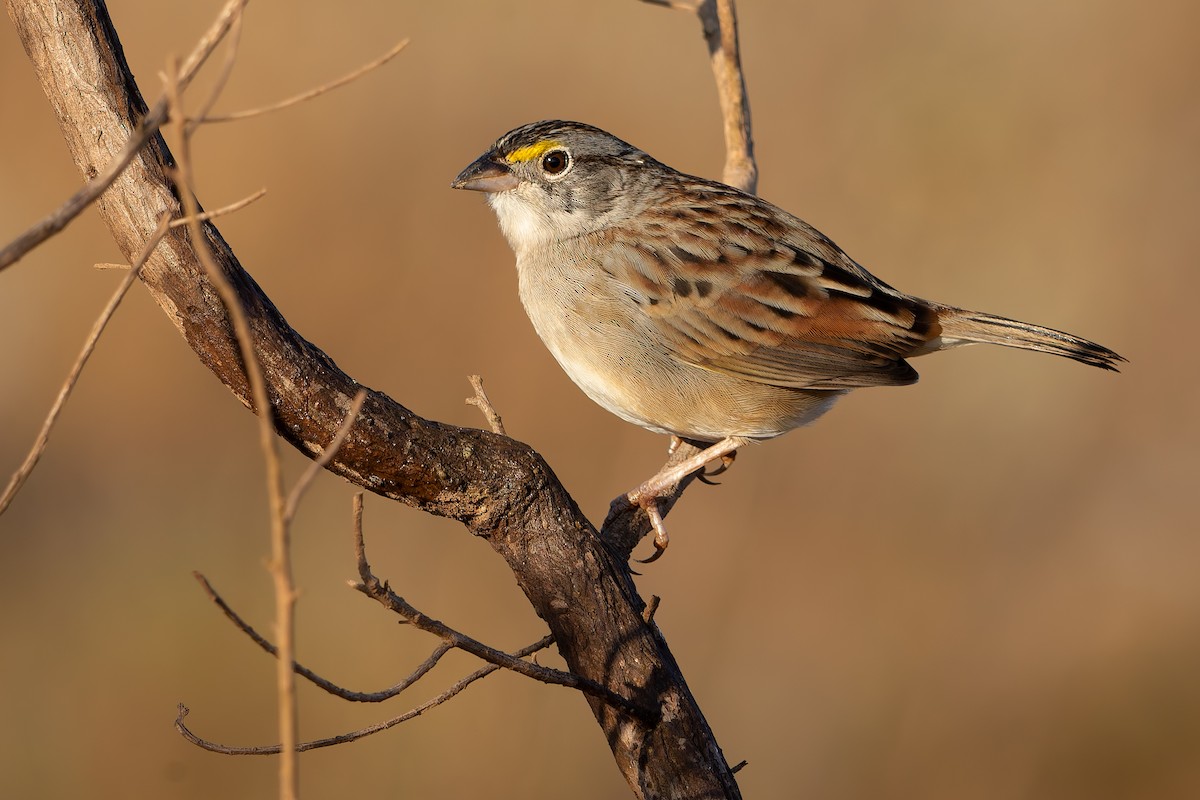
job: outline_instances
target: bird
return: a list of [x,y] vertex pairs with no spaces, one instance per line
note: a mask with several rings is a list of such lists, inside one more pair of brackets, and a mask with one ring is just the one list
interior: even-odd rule
[[681,480],[714,460],[728,461],[747,443],[771,439],[814,421],[849,391],[863,387],[908,385],[918,378],[908,359],[967,344],[986,343],[1048,353],[1114,372],[1125,358],[1103,346],[1072,334],[1004,317],[930,301],[903,293],[873,275],[813,226],[763,199],[719,182],[679,172],[604,130],[578,121],[548,120],[522,125],[503,135],[453,179],[452,188],[483,192],[516,259],[520,300],[540,338],[569,377],[595,402],[627,422],[703,447],[698,454],[659,472],[623,496],[646,511],[655,534],[653,562],[670,542],[657,502]]

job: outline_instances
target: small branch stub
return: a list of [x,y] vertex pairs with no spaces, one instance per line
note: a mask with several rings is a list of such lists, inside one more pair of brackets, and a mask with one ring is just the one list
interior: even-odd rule
[[475,406],[481,410],[493,433],[500,435],[506,435],[502,420],[491,403],[484,389],[482,378],[478,375],[470,375],[469,380],[475,392],[474,397],[466,399],[467,404]]

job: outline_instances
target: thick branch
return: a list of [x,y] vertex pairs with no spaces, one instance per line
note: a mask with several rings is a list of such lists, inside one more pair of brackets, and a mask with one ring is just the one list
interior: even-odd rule
[[[359,421],[329,465],[330,470],[373,492],[464,523],[504,557],[537,613],[547,622],[571,671],[635,702],[664,710],[656,724],[648,724],[591,696],[587,699],[603,728],[618,765],[638,797],[739,797],[730,771],[657,628],[641,618],[642,604],[623,559],[607,549],[542,458],[525,445],[501,436],[422,419],[380,392],[369,390]],[[147,112],[103,3],[84,0],[7,0],[8,10],[57,116],[78,169],[87,177],[112,160]],[[360,385],[317,348],[295,332],[240,264],[214,225],[204,226],[204,238],[244,306],[258,358],[268,379],[269,410],[278,434],[312,458],[331,441]],[[244,405],[251,406],[245,371],[224,308],[198,259],[187,229],[171,229],[142,271],[141,280],[199,357]],[[167,175],[173,157],[157,135],[97,203],[99,213],[128,259],[147,238],[163,211],[179,214],[178,190]]]

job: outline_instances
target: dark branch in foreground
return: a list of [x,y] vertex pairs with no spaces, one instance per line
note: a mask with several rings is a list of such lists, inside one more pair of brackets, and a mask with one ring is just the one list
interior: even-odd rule
[[[362,413],[328,468],[368,490],[434,514],[459,520],[504,558],[537,614],[546,622],[571,673],[626,699],[632,707],[666,709],[652,723],[603,697],[585,695],[634,794],[640,798],[712,798],[741,796],[730,770],[657,627],[642,618],[643,605],[627,567],[628,549],[649,530],[644,513],[615,515],[601,538],[540,456],[526,445],[492,433],[425,420],[379,391],[368,390]],[[61,2],[52,16],[45,13],[42,0],[7,0],[9,13],[59,121],[76,165],[86,177],[108,164],[147,111],[103,2],[83,0]],[[267,405],[254,410],[270,415],[277,434],[310,458],[326,450],[361,385],[293,329],[239,263],[215,226],[206,221],[201,233],[246,315],[255,353],[267,380]],[[170,230],[140,273],[142,282],[197,355],[244,405],[253,406],[244,366],[226,312],[199,259],[191,232],[183,228]],[[168,175],[174,159],[160,136],[155,135],[99,200],[96,208],[128,260],[150,236],[164,210],[178,217],[180,189]],[[74,78],[84,67],[95,79],[82,96]]]

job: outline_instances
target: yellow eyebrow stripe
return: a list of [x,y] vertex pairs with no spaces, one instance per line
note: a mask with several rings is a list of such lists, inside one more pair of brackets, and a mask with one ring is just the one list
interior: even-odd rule
[[536,159],[548,151],[561,146],[559,142],[555,140],[544,140],[534,144],[521,147],[509,153],[504,159],[510,163],[518,163],[530,161]]

